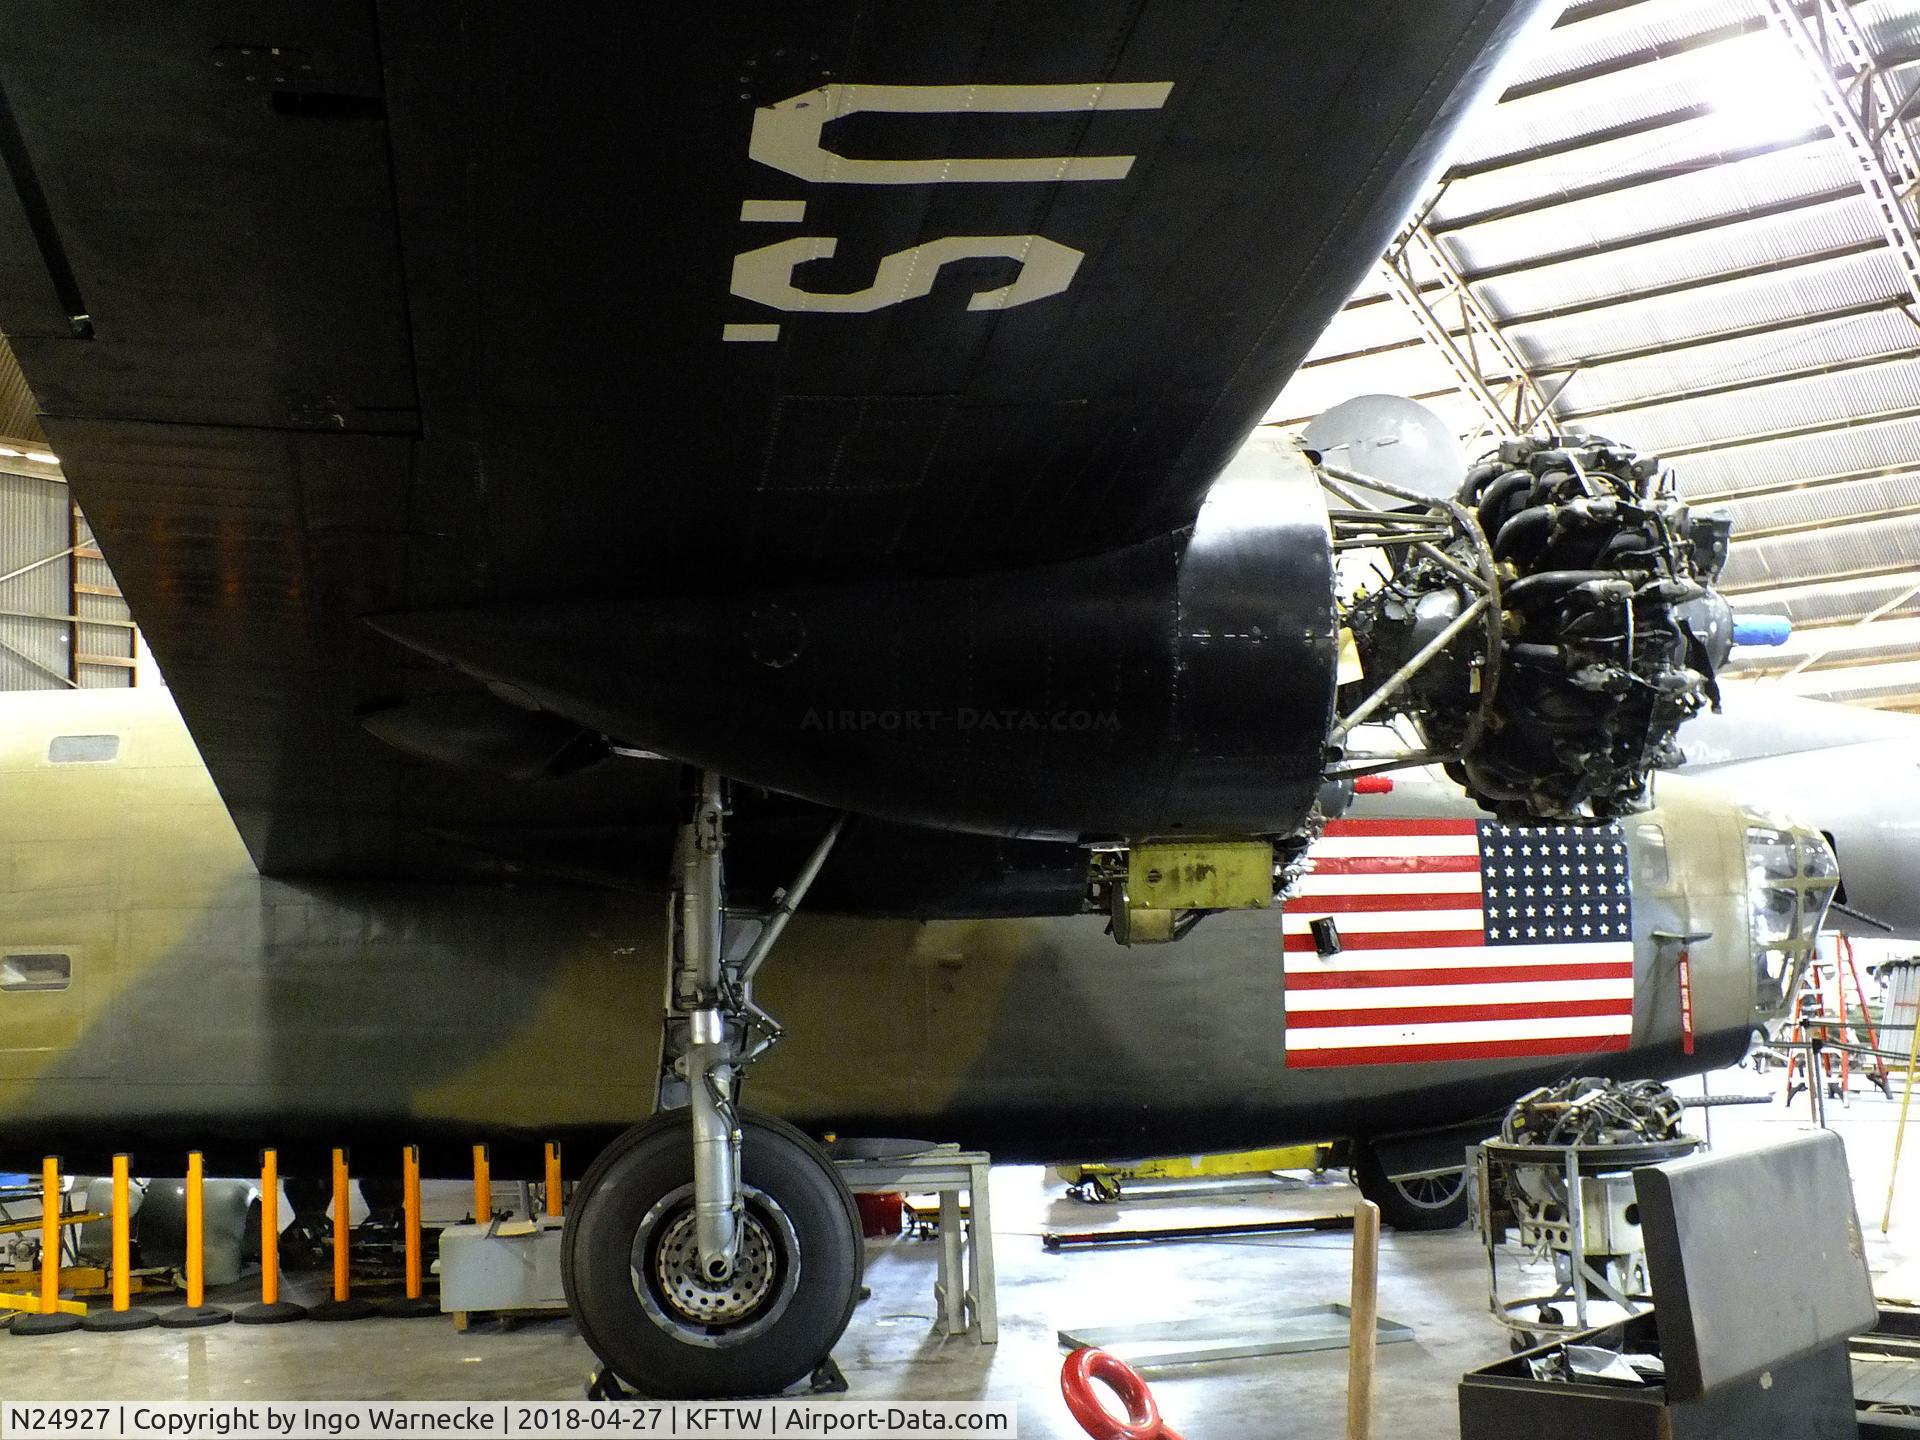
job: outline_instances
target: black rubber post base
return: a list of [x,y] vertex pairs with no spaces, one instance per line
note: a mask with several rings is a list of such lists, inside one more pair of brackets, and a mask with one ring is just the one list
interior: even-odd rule
[[272,1303],[260,1302],[235,1310],[233,1318],[235,1323],[246,1325],[267,1325],[294,1322],[308,1317],[308,1308],[292,1302],[277,1301]]
[[412,1298],[399,1298],[382,1302],[378,1306],[378,1314],[390,1318],[419,1318],[437,1315],[441,1313],[437,1300],[424,1296]]
[[66,1313],[45,1314],[29,1313],[20,1315],[13,1321],[12,1333],[17,1336],[41,1336],[73,1333],[81,1328],[81,1317]]
[[131,1308],[124,1310],[94,1310],[81,1320],[81,1329],[95,1333],[116,1333],[147,1328],[157,1324],[160,1318],[156,1312],[140,1308]]
[[233,1317],[231,1311],[219,1306],[202,1305],[197,1307],[181,1306],[161,1314],[158,1323],[161,1328],[178,1329],[203,1328],[230,1322]]
[[327,1300],[308,1308],[307,1319],[318,1322],[340,1322],[367,1319],[379,1313],[372,1303],[363,1299],[351,1297],[344,1300]]

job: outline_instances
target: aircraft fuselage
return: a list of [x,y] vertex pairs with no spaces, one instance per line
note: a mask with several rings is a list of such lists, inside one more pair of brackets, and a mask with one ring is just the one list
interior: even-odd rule
[[[492,1142],[503,1174],[531,1159],[540,1140],[565,1140],[570,1171],[653,1106],[666,935],[658,900],[594,888],[307,883],[258,875],[164,693],[14,696],[0,713],[1,834],[7,863],[0,953],[71,957],[65,988],[0,989],[0,1164],[56,1152],[83,1169],[130,1150],[138,1167],[164,1174],[186,1148],[204,1149],[215,1172],[244,1173],[273,1144],[290,1174],[316,1165],[325,1146],[353,1146],[357,1171],[380,1172],[403,1143],[421,1143],[429,1170],[458,1173],[473,1142]],[[1013,1161],[1132,1156],[1438,1128],[1495,1112],[1522,1090],[1572,1071],[1667,1077],[1728,1063],[1743,1051],[1759,1012],[1748,924],[1745,812],[1669,780],[1660,809],[1630,822],[1632,1010],[1612,1048],[1591,1052],[1306,1067],[1290,1039],[1287,998],[1288,932],[1315,905],[1213,916],[1177,945],[1117,948],[1096,916],[927,922],[800,915],[762,974],[758,996],[790,1033],[750,1074],[748,1100],[814,1131],[956,1139]],[[117,734],[115,760],[49,763],[55,736]],[[1386,812],[1430,813],[1448,803],[1412,785],[1384,801]],[[1675,939],[1689,935],[1692,1036],[1687,1051]]]

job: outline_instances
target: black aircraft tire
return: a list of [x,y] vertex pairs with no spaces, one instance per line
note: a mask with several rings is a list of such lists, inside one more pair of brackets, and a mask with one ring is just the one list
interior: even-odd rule
[[1397,1182],[1388,1177],[1371,1145],[1359,1145],[1350,1171],[1363,1196],[1379,1207],[1383,1221],[1398,1231],[1436,1231],[1456,1228],[1468,1219],[1470,1176],[1463,1170],[1456,1176],[1421,1181]]
[[622,1381],[649,1397],[673,1399],[775,1394],[808,1374],[826,1359],[844,1331],[860,1293],[864,1256],[860,1221],[851,1192],[827,1156],[801,1132],[773,1117],[742,1111],[742,1174],[748,1222],[733,1283],[716,1291],[699,1285],[689,1262],[693,1168],[690,1115],[682,1109],[656,1116],[619,1137],[597,1158],[577,1187],[562,1239],[562,1274],[569,1306],[585,1342]]

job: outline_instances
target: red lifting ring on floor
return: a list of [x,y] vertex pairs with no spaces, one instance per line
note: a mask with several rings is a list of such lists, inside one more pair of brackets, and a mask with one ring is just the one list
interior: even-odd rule
[[[1061,1378],[1061,1391],[1071,1414],[1093,1440],[1182,1440],[1181,1436],[1163,1422],[1149,1388],[1140,1375],[1123,1361],[1099,1349],[1085,1348],[1074,1351],[1064,1362]],[[1105,1383],[1124,1404],[1129,1418],[1123,1422],[1108,1411],[1092,1387],[1095,1380]]]

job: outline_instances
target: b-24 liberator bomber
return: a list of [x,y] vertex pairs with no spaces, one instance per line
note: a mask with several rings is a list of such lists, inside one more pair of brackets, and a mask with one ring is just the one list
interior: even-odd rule
[[[1784,830],[1761,842],[1731,804],[1662,822],[1670,901],[1594,918],[1525,889],[1530,826],[1579,825],[1580,865],[1621,868],[1647,785],[1726,653],[1725,522],[1688,511],[1659,460],[1596,437],[1514,439],[1438,489],[1402,486],[1248,434],[1323,326],[1391,239],[1532,11],[1525,0],[727,5],[676,16],[621,4],[8,0],[0,6],[0,324],[234,828],[227,832],[177,731],[53,723],[12,773],[18,1006],[38,1009],[5,1090],[12,1144],[317,1143],[446,1121],[445,1133],[633,1120],[581,1177],[565,1240],[569,1300],[588,1343],[626,1380],[657,1396],[777,1390],[828,1353],[859,1292],[860,1243],[845,1185],[794,1121],[930,1129],[1017,1156],[1226,1143],[1446,1126],[1557,1070],[1602,1061],[1647,1074],[1724,1055],[1762,1007],[1745,923],[1748,843],[1791,857],[1796,892],[1821,848]],[[1488,815],[1453,830],[1342,830],[1352,787],[1374,773],[1438,763]],[[1371,987],[1429,1014],[1378,1030],[1342,992]],[[1529,1001],[1536,944],[1576,969]],[[1354,737],[1390,719],[1419,741],[1382,754]],[[132,1045],[157,1013],[202,1043]],[[84,837],[113,862],[46,870]],[[1124,1017],[1124,1047],[1086,1043]]]

